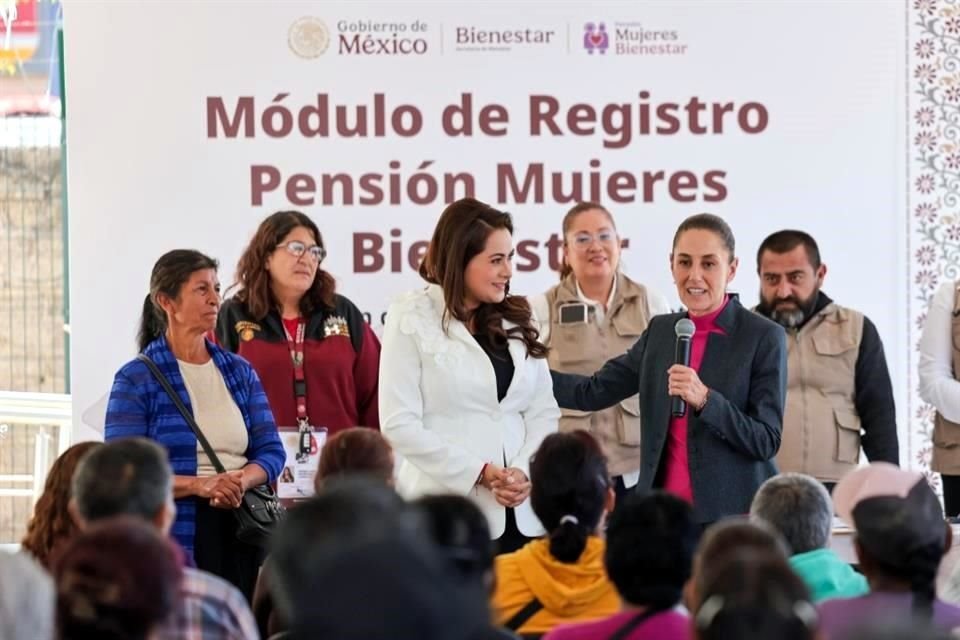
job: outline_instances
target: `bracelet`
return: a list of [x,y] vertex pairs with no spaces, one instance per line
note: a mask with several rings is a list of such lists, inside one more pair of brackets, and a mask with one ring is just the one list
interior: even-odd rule
[[705,407],[708,401],[710,394],[710,389],[708,386],[703,400],[699,405],[695,407],[695,411],[699,414]]

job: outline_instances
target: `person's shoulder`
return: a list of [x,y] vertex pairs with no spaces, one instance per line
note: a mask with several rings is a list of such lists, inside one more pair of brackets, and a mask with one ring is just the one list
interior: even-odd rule
[[817,609],[823,617],[835,616],[842,617],[846,615],[849,611],[854,611],[859,607],[865,605],[869,605],[873,598],[873,594],[868,594],[864,595],[847,598],[831,598],[823,601],[817,604]]
[[253,368],[249,361],[237,354],[230,351],[213,341],[207,339],[207,347],[211,354],[216,358],[221,358],[224,363],[231,369],[242,373],[246,373],[253,370]]
[[544,640],[591,640],[595,638],[605,638],[610,637],[634,615],[632,612],[621,612],[605,618],[584,622],[569,623],[559,625],[544,636]]
[[673,332],[676,324],[681,318],[687,317],[686,312],[677,312],[665,313],[652,316],[647,326],[648,331],[655,332],[661,332],[666,331]]
[[938,598],[935,602],[934,610],[935,614],[938,618],[942,617],[948,621],[949,621],[952,626],[960,626],[960,605],[953,603]]
[[152,373],[146,364],[140,360],[139,356],[130,360],[121,366],[117,371],[115,375],[116,380],[123,380],[138,386],[150,382],[154,379]]
[[206,571],[191,567],[183,567],[183,579],[181,583],[181,594],[185,597],[196,597],[213,598],[227,602],[243,601],[243,596],[237,588],[226,580]]
[[362,313],[355,303],[347,297],[338,293],[334,295],[334,311],[337,315],[362,317]]
[[408,313],[416,312],[425,313],[430,312],[433,306],[431,299],[426,288],[420,288],[401,293],[393,297],[388,308],[388,314],[393,312]]
[[760,314],[745,307],[738,303],[737,307],[738,321],[742,327],[752,334],[766,334],[781,335],[785,336],[785,331],[783,327],[772,320]]
[[222,314],[226,313],[231,314],[245,314],[249,313],[246,305],[235,297],[237,296],[232,296],[223,300],[220,307],[220,313]]
[[529,296],[525,296],[529,305],[534,318],[538,322],[543,323],[549,321],[549,311],[547,297],[547,293],[540,293]]
[[196,568],[184,567],[180,591],[180,602],[189,611],[207,611],[208,620],[216,621],[231,628],[236,627],[243,618],[250,616],[249,607],[244,596],[235,586],[223,579],[208,572]]

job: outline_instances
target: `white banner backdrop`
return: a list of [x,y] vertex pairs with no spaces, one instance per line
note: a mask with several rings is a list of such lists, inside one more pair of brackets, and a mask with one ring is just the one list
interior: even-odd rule
[[687,215],[707,210],[726,217],[736,232],[741,268],[733,285],[748,305],[757,302],[755,249],[766,234],[784,227],[802,228],[816,236],[829,269],[825,290],[839,302],[863,311],[875,322],[885,343],[904,428],[906,424],[908,275],[906,191],[906,6],[902,3],[721,2],[568,4],[408,4],[291,2],[193,3],[90,1],[65,6],[73,394],[77,439],[94,438],[115,369],[135,354],[134,333],[153,261],[168,249],[191,246],[221,259],[221,281],[229,285],[239,253],[262,218],[279,209],[298,208],[315,217],[330,253],[324,266],[378,329],[390,297],[421,284],[413,266],[445,204],[468,193],[514,213],[518,254],[513,292],[536,294],[556,281],[562,214],[578,199],[596,199],[610,208],[629,247],[622,256],[626,273],[677,300],[667,266],[674,227]]

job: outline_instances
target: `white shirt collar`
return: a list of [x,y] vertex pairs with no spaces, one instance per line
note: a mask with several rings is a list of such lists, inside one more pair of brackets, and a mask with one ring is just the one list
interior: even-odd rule
[[[596,306],[600,304],[600,303],[586,296],[580,286],[578,280],[576,283],[576,292],[580,300],[588,304]],[[615,274],[613,285],[607,301],[605,307],[607,310],[611,307],[615,297],[617,289],[617,278]]]

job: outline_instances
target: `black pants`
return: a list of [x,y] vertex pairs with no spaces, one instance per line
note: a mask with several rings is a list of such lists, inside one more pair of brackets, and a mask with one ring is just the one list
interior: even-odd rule
[[613,487],[615,491],[617,503],[627,497],[632,490],[627,488],[624,483],[622,476],[616,476],[612,478],[613,483]]
[[941,474],[943,490],[944,509],[946,517],[955,517],[960,515],[960,476],[954,476]]
[[504,533],[495,541],[496,547],[496,553],[499,555],[517,551],[533,539],[524,535],[520,532],[516,521],[515,510],[512,508],[506,508],[506,521]]
[[260,548],[240,542],[236,537],[237,523],[232,511],[211,507],[207,501],[198,499],[194,548],[194,556],[197,567],[221,577],[238,588],[251,603],[260,567],[263,561],[264,553]]

